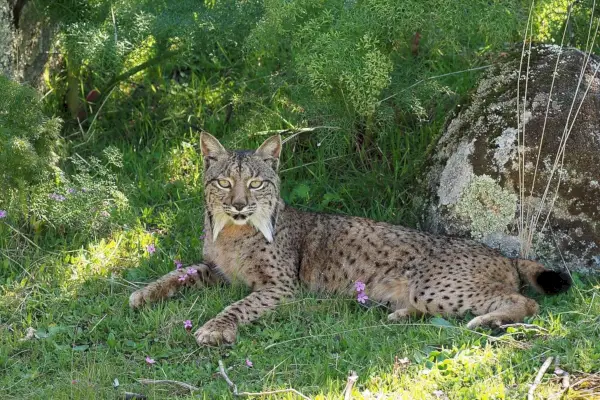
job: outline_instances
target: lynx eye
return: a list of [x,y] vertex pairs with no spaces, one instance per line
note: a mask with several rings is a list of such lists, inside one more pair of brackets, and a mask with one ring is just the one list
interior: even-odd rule
[[249,187],[252,189],[258,189],[263,186],[263,181],[257,180],[252,180],[251,182],[250,180]]
[[231,183],[228,180],[224,179],[219,179],[217,182],[219,186],[226,189],[231,187]]

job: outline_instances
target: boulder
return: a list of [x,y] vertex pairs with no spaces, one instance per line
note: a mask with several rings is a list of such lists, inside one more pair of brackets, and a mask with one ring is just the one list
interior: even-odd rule
[[[519,81],[520,50],[505,55],[505,61],[491,68],[481,80],[469,103],[449,119],[430,159],[430,167],[427,177],[427,198],[423,221],[425,229],[437,233],[474,238],[500,250],[507,255],[538,259],[550,267],[568,267],[571,271],[600,272],[600,72],[600,59],[577,50],[550,45],[537,45],[532,47],[528,73],[526,52]],[[517,118],[517,82],[520,93]]]

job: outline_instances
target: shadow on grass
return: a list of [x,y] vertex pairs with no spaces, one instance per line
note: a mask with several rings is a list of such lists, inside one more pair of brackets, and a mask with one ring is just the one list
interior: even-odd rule
[[[157,268],[152,262],[143,261],[141,267],[130,270],[112,268],[97,274],[89,273],[66,287],[34,285],[19,298],[13,298],[6,287],[2,299],[3,306],[24,302],[18,312],[3,311],[0,359],[0,393],[2,398],[109,398],[123,391],[142,393],[153,399],[182,398],[187,396],[170,386],[142,386],[136,379],[169,379],[186,382],[200,388],[200,396],[207,399],[232,398],[227,385],[216,373],[218,360],[223,360],[231,378],[241,390],[252,391],[292,387],[310,396],[322,395],[326,398],[339,398],[349,370],[357,371],[360,378],[355,388],[358,398],[369,398],[368,393],[398,394],[411,398],[435,398],[435,393],[444,393],[451,398],[523,397],[538,368],[547,356],[560,357],[560,368],[574,373],[591,373],[599,369],[600,347],[596,339],[599,327],[598,280],[577,281],[573,290],[564,295],[536,299],[542,303],[542,313],[528,321],[540,326],[540,330],[519,328],[500,337],[491,336],[491,332],[474,332],[464,329],[465,321],[427,318],[392,324],[386,322],[386,310],[380,307],[365,308],[353,299],[318,297],[305,293],[253,324],[241,328],[235,346],[222,348],[199,348],[183,326],[183,320],[191,319],[196,329],[226,306],[248,293],[241,287],[221,287],[184,291],[173,299],[133,312],[126,305],[133,284],[119,276],[159,276],[166,267]],[[541,394],[559,390],[558,381],[549,379],[538,389]],[[32,338],[24,341],[28,326],[37,331]],[[155,364],[146,364],[147,356],[155,360]],[[119,382],[118,390],[113,387],[115,377]],[[251,360],[253,367],[248,367],[245,360]],[[272,398],[295,398],[291,395]]]

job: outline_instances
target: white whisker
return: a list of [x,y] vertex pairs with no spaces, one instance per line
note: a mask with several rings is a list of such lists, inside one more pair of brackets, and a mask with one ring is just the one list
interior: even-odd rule
[[264,208],[260,208],[249,218],[248,222],[258,230],[262,233],[265,238],[269,243],[273,241],[273,233],[274,228],[271,221],[271,216],[269,212]]
[[216,241],[219,234],[226,225],[230,220],[230,217],[226,214],[222,212],[217,212],[213,214],[213,218],[212,237],[214,243]]

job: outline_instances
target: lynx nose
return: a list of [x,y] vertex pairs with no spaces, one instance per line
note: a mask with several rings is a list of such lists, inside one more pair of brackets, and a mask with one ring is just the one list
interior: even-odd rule
[[232,207],[237,211],[241,212],[244,208],[246,205],[246,203],[242,202],[234,202],[233,204],[232,202]]

